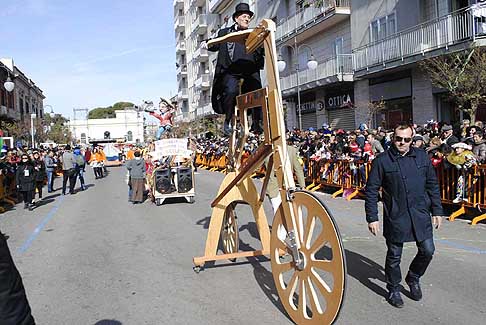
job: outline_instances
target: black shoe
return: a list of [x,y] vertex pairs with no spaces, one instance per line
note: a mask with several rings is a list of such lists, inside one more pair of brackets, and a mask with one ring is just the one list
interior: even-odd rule
[[417,280],[413,280],[411,279],[407,276],[405,280],[408,285],[410,289],[410,298],[416,301],[420,301],[422,298],[422,293],[419,281]]
[[28,208],[29,211],[33,211],[34,207],[34,204],[30,204]]
[[387,300],[391,305],[397,308],[402,308],[404,305],[404,303],[402,299],[399,291],[393,291],[391,292],[390,292],[388,297]]
[[28,207],[29,207],[27,203],[24,203],[24,209],[28,209]]

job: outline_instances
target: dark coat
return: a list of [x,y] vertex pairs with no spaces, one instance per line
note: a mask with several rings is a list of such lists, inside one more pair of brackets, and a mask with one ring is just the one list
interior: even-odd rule
[[[212,92],[211,95],[213,110],[219,114],[224,114],[225,110],[222,103],[224,85],[223,82],[223,77],[226,73],[230,73],[229,71],[233,62],[234,44],[232,43],[223,43],[208,48],[209,51],[218,52],[217,61],[215,69]],[[248,75],[252,76],[256,80],[260,81],[260,71],[264,66],[264,52],[262,47],[253,52],[253,60],[255,64],[254,68],[248,71]],[[220,30],[217,37],[222,37],[232,32],[236,32],[236,25]]]
[[25,292],[21,277],[16,267],[12,258],[4,235],[0,231],[0,324],[11,325],[32,325],[35,323],[31,314],[31,310]]
[[47,177],[46,168],[45,164],[43,160],[35,160],[34,162],[35,172],[36,170],[35,177],[35,181],[38,182],[43,182],[46,178]]
[[383,204],[383,235],[389,241],[399,243],[413,241],[422,241],[433,237],[431,216],[442,216],[443,214],[437,177],[430,160],[424,150],[412,147],[405,156],[401,156],[393,145],[391,148],[376,157],[373,161],[366,187],[366,197],[365,202],[366,218],[368,223],[378,221],[378,201],[380,188],[382,188]]
[[[34,183],[36,179],[36,175],[34,167],[34,165],[30,162],[27,163],[23,163],[19,165],[16,171],[16,184],[18,187],[20,191],[30,191],[34,190]],[[28,176],[25,175],[28,174]]]

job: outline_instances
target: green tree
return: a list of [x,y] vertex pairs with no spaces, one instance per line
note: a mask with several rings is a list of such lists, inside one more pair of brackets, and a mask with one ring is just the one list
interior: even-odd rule
[[433,85],[446,90],[449,92],[449,97],[457,104],[459,109],[469,115],[472,124],[474,123],[477,109],[480,104],[486,103],[486,50],[482,48],[474,48],[472,49],[424,60],[420,65],[428,74]]
[[113,105],[108,107],[98,107],[93,109],[89,111],[88,116],[89,119],[96,119],[115,118],[115,110],[122,110],[126,108],[131,108],[135,105],[134,104],[130,102],[118,102]]

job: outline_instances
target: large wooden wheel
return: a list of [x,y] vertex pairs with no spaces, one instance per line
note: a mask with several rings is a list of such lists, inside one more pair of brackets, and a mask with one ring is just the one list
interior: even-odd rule
[[[221,240],[223,248],[223,253],[228,254],[237,253],[239,249],[239,236],[238,225],[236,215],[234,210],[235,204],[230,204],[226,209],[224,214],[222,227],[221,232]],[[237,259],[231,259],[233,261]]]
[[287,231],[283,217],[283,208],[279,208],[275,216],[271,233],[271,257],[272,273],[281,302],[291,319],[298,324],[332,324],[337,317],[343,302],[345,290],[345,282],[346,272],[344,251],[338,230],[334,220],[320,200],[308,192],[298,191],[293,194],[293,203],[296,219],[296,225],[298,229],[301,258],[305,259],[302,270],[298,269],[290,256],[279,257],[283,251],[291,252],[284,243]]

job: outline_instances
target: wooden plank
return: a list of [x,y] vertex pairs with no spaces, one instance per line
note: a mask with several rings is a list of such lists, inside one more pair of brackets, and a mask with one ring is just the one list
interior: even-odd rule
[[211,204],[211,207],[214,208],[229,191],[243,179],[253,173],[255,169],[260,167],[258,164],[262,162],[272,151],[272,145],[262,145],[257,149],[256,153],[248,158],[244,165],[241,167],[240,171],[236,177],[232,181],[216,198]]
[[194,257],[193,260],[194,265],[199,266],[203,266],[206,262],[211,261],[215,261],[229,259],[248,257],[260,256],[265,255],[269,255],[271,251],[267,250],[257,250],[253,251],[247,251],[228,254],[215,255],[199,257]]
[[237,96],[236,101],[237,99],[237,104],[238,110],[244,110],[257,107],[261,107],[265,105],[266,103],[267,92],[267,88],[263,88],[253,91]]

